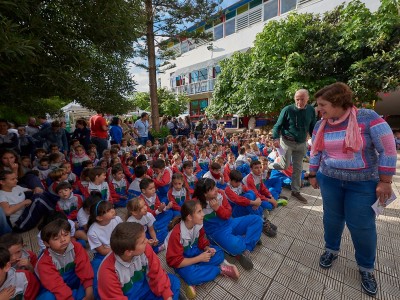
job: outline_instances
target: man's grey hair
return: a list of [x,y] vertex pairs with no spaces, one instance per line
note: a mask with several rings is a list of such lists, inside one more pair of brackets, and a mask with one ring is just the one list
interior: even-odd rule
[[300,93],[306,94],[306,95],[309,99],[309,93],[307,89],[300,89],[298,90],[297,90],[295,94]]

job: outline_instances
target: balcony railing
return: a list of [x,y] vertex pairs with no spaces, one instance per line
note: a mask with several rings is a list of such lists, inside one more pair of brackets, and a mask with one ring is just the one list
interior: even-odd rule
[[213,91],[214,90],[215,78],[205,80],[176,87],[173,88],[176,94],[183,94],[192,95],[204,93]]

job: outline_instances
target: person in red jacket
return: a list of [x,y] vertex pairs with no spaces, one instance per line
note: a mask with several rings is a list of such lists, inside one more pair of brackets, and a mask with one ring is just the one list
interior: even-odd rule
[[214,280],[220,274],[236,279],[239,279],[239,272],[236,266],[232,265],[224,264],[224,253],[221,248],[216,246],[210,247],[210,243],[205,236],[205,232],[203,226],[204,213],[201,204],[197,201],[189,200],[184,203],[181,211],[182,217],[177,217],[170,223],[169,228],[170,232],[165,243],[167,250],[166,259],[169,266],[174,268],[177,273],[181,276],[188,285],[186,292],[186,296],[190,299],[195,298],[196,294],[194,286]]
[[106,257],[101,264],[97,275],[99,283],[99,295],[101,299],[116,299],[120,300],[135,299],[158,299],[175,300],[179,299],[180,281],[176,276],[166,273],[162,267],[159,259],[150,246],[147,241],[143,226],[140,224],[131,222],[119,223],[111,234],[110,244],[112,251]]
[[6,248],[10,253],[10,262],[12,267],[17,270],[25,270],[29,271],[33,273],[34,272],[34,268],[37,262],[37,257],[35,253],[31,251],[24,248],[24,244],[23,239],[21,235],[16,233],[8,233],[0,236],[0,247]]
[[166,167],[165,161],[162,159],[158,159],[153,162],[153,164],[152,169],[154,173],[153,176],[154,183],[157,190],[157,194],[160,199],[161,202],[168,203],[167,196],[168,190],[171,182],[172,176],[172,170],[168,167]]
[[72,241],[70,236],[71,226],[66,220],[60,219],[56,219],[45,226],[41,231],[41,238],[46,246],[46,249],[39,258],[35,268],[35,272],[41,282],[44,289],[36,299],[42,300],[47,299],[65,300],[76,299],[94,299],[93,292],[93,270],[90,264],[88,255],[84,248],[79,243]]
[[10,256],[9,252],[6,248],[0,247],[0,299],[36,299],[40,286],[39,282],[34,274],[28,271],[24,270],[17,270],[11,267]]
[[173,203],[172,204],[173,217],[180,216],[181,207],[185,201],[190,200],[190,195],[188,190],[186,187],[184,179],[184,175],[180,173],[175,173],[172,177],[171,187],[169,190],[167,195],[169,203]]

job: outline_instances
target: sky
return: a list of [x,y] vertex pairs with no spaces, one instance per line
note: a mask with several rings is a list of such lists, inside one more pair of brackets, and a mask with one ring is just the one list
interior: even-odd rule
[[[135,66],[132,64],[129,65],[130,73],[132,74],[133,78],[137,84],[136,89],[139,92],[147,92],[149,91],[148,80],[148,73],[144,70]],[[222,8],[225,8],[239,1],[240,0],[224,0],[221,5]]]

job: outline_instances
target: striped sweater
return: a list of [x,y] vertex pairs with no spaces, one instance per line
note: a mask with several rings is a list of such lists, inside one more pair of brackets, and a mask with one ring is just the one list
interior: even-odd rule
[[[324,150],[311,157],[310,162],[310,172],[316,172],[318,171],[327,176],[341,180],[350,181],[355,181],[378,180],[380,174],[385,175],[395,175],[397,154],[392,132],[388,124],[374,111],[366,109],[360,109],[357,114],[357,120],[362,136],[362,147],[360,151],[355,153],[351,151],[344,152],[344,141],[348,120],[339,124],[331,125],[327,122],[324,132]],[[312,138],[313,142],[321,122],[319,120],[314,129]]]

